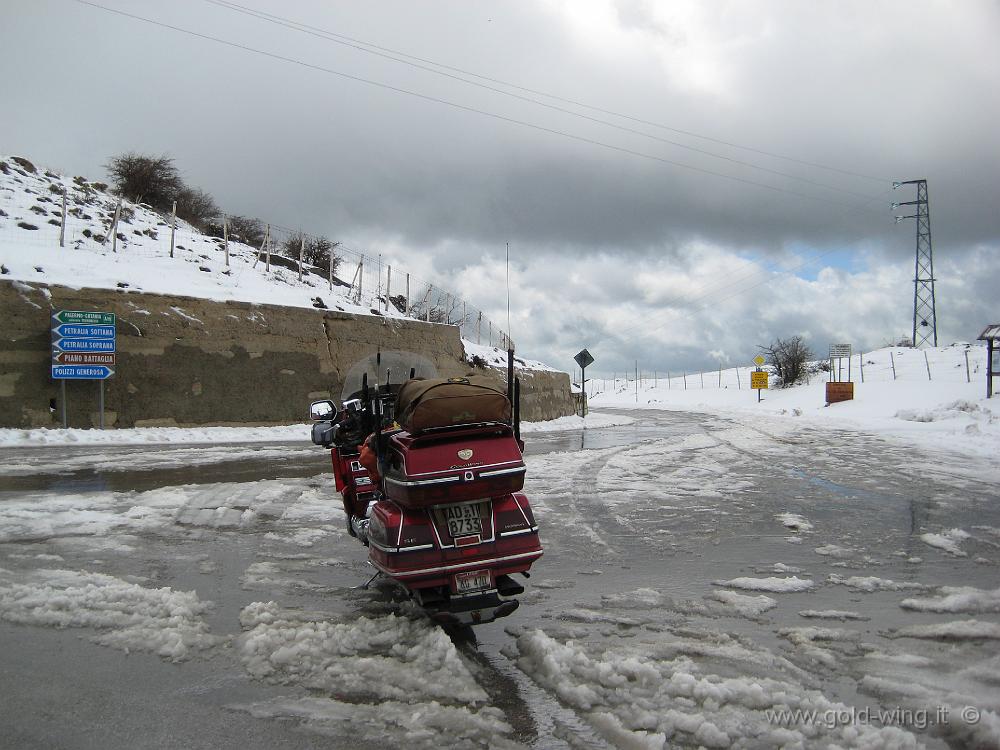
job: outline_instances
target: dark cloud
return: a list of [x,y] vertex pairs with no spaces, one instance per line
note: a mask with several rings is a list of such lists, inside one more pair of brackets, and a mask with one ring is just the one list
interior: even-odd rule
[[[634,358],[638,350],[663,366],[676,356],[691,367],[714,351],[741,357],[777,332],[806,331],[818,342],[850,334],[868,343],[907,330],[913,223],[893,224],[887,203],[913,195],[888,189],[892,179],[929,179],[933,236],[947,302],[941,319],[950,330],[965,331],[984,314],[982,279],[995,276],[1000,244],[996,222],[1000,67],[992,63],[1000,9],[986,0],[955,4],[867,3],[658,3],[651,0],[550,0],[486,6],[458,1],[428,7],[402,1],[359,4],[241,2],[321,28],[629,116],[625,118],[478,78],[482,84],[621,126],[612,127],[451,79],[199,1],[105,0],[112,7],[421,95],[394,91],[155,27],[65,0],[18,1],[5,15],[3,147],[59,169],[98,177],[108,156],[127,150],[171,154],[189,182],[210,191],[226,210],[330,236],[358,249],[386,253],[399,266],[463,293],[498,318],[506,308],[496,268],[509,241],[519,286],[519,338],[538,358],[565,357],[590,340],[607,345],[614,359]],[[771,298],[802,300],[766,315],[755,311],[753,285],[766,277]],[[744,262],[759,264],[745,279],[739,269]],[[821,268],[848,266],[827,279]],[[840,304],[855,317],[830,312]],[[820,252],[820,263],[798,267]]]

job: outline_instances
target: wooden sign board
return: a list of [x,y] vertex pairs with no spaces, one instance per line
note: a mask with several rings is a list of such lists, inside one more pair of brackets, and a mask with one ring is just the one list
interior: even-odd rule
[[826,403],[830,404],[854,399],[854,382],[826,382]]

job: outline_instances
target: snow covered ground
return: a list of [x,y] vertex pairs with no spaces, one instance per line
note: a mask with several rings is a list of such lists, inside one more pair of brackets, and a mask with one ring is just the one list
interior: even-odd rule
[[[743,419],[660,410],[631,411],[619,427],[611,411],[604,429],[538,432],[529,438],[527,491],[540,523],[545,550],[514,616],[477,630],[477,643],[450,639],[388,587],[354,588],[369,578],[363,548],[349,537],[327,468],[311,462],[324,451],[292,453],[293,475],[264,479],[284,444],[234,445],[231,462],[217,465],[218,445],[80,446],[97,468],[83,472],[79,453],[60,456],[61,447],[3,448],[2,461],[25,451],[40,455],[34,473],[0,480],[0,635],[7,645],[0,723],[17,729],[40,710],[15,683],[56,685],[36,700],[79,708],[46,718],[53,745],[71,744],[80,716],[132,698],[114,690],[127,690],[164,713],[171,741],[194,747],[212,726],[226,725],[230,746],[273,746],[556,747],[917,748],[995,747],[1000,741],[997,641],[1000,636],[1000,479],[992,460],[971,452],[952,458],[872,435],[796,420],[793,430],[760,429]],[[116,715],[122,746],[152,727],[140,710]],[[93,684],[67,682],[67,671],[92,678]],[[566,435],[575,443],[599,447],[566,451]]]
[[[318,295],[328,308],[358,314],[372,314],[372,304],[356,304],[350,297],[350,287],[335,285],[331,292],[325,278],[309,274],[300,283],[297,272],[275,265],[268,272],[256,249],[236,241],[229,242],[230,264],[226,266],[222,239],[206,236],[179,219],[173,259],[170,255],[170,229],[166,219],[152,209],[125,201],[126,213],[119,223],[119,241],[113,253],[111,240],[102,241],[109,230],[118,199],[97,184],[37,168],[33,174],[7,156],[1,157],[6,173],[0,173],[0,253],[3,280],[63,285],[75,288],[122,288],[134,291],[313,308]],[[69,197],[65,248],[59,245],[62,191]],[[382,305],[379,313],[391,316],[401,315],[391,304],[387,312]]]
[[[758,404],[756,391],[748,390],[750,368],[735,368],[709,373],[681,376],[644,378],[637,389],[634,379],[603,380],[598,378],[587,382],[590,407],[641,408],[694,411],[752,419],[761,426],[770,425],[781,431],[795,429],[795,424],[850,428],[901,439],[928,449],[1000,456],[1000,398],[985,399],[986,348],[982,345],[959,344],[922,350],[891,347],[852,356],[850,373],[855,389],[855,400],[825,405],[826,373],[815,373],[807,384],[763,391],[763,400]],[[847,359],[841,362],[843,380],[848,379]],[[1000,391],[1000,379],[996,380],[995,391]]]
[[[258,427],[213,427],[179,428],[166,427],[134,428],[112,430],[40,428],[27,430],[6,428],[0,428],[0,447],[21,447],[69,445],[92,446],[150,445],[172,444],[189,445],[205,444],[225,446],[242,443],[309,443],[311,427],[308,423],[280,426]],[[630,424],[635,421],[633,417],[594,412],[586,418],[568,416],[542,422],[522,422],[521,429],[524,434],[586,428],[591,429]]]

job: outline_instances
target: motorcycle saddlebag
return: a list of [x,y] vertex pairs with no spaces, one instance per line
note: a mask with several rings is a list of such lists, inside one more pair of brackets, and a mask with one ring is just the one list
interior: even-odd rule
[[474,382],[464,378],[444,379],[412,379],[403,384],[398,394],[395,411],[396,421],[409,433],[416,435],[426,430],[451,427],[460,425],[493,422],[511,424],[511,405],[505,394],[485,382]]
[[521,453],[510,426],[493,424],[430,432],[415,436],[402,431],[390,437],[387,448],[387,469],[384,477],[386,494],[392,500],[407,508],[424,508],[434,505],[497,497],[521,490],[524,483],[525,467]]

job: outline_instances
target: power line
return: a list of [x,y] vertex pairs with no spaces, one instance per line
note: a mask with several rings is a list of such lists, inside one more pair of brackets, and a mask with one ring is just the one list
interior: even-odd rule
[[[864,198],[872,198],[869,194],[821,182],[797,175],[721,154],[655,135],[650,133],[558,106],[449,73],[429,66],[448,67],[435,63],[422,64],[402,58],[411,56],[395,51],[391,54],[379,50],[386,49],[305,24],[223,0],[202,0],[207,3],[253,17],[268,23],[301,32],[324,40],[419,69],[437,75],[578,118],[717,159],[815,186]],[[483,78],[472,73],[460,71],[467,75]],[[550,98],[560,99],[551,95],[541,94]],[[619,118],[628,116],[616,114]]]
[[[284,26],[325,38],[372,54],[391,53],[378,55],[411,66],[410,60],[465,75],[525,92],[649,126],[730,147],[823,170],[882,183],[890,182],[889,178],[879,177],[793,157],[708,136],[699,133],[670,126],[520,85],[390,48],[254,9],[226,0],[204,0],[207,2]],[[430,69],[421,64],[415,67],[442,75],[447,75],[441,71]],[[656,137],[637,131],[633,131],[652,138]],[[526,101],[543,104],[526,97]],[[472,81],[456,78],[473,85]],[[499,92],[513,96],[510,92]],[[492,87],[484,87],[496,91]]]
[[708,169],[635,150],[499,114],[386,83],[365,78],[246,45],[105,6],[86,0],[73,0],[83,5],[226,46],[324,73],[464,111],[609,150],[756,187],[813,201],[833,203],[851,208],[862,208],[861,204],[851,204],[759,182],[745,178]]

